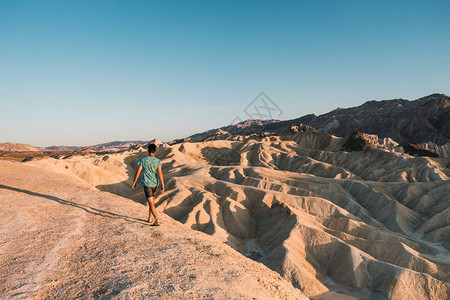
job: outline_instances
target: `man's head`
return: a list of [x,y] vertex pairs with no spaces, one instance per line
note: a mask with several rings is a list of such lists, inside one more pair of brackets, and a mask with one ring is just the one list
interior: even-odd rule
[[148,146],[148,150],[149,154],[154,154],[156,151],[156,145],[154,144],[149,144]]

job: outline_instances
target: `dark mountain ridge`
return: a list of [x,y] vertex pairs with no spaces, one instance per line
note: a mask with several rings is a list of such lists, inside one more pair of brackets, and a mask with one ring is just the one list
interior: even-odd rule
[[431,142],[442,145],[450,141],[450,97],[443,94],[434,94],[412,101],[400,99],[377,101],[369,101],[360,106],[346,109],[337,109],[313,119],[306,124],[316,128],[320,132],[326,132],[343,137],[348,137],[355,132],[359,131],[371,134],[375,134],[381,137],[389,137],[400,143],[418,143]]
[[297,118],[283,121],[277,120],[247,120],[243,122],[199,133],[183,139],[173,141],[172,143],[187,141],[200,141],[212,138],[217,135],[245,135],[254,133],[278,131],[284,128],[300,124],[305,124],[315,128],[319,132],[330,133],[334,135],[346,138],[357,132],[361,132],[377,135],[381,138],[389,137],[402,144],[407,143],[422,143],[431,142],[441,146],[450,142],[450,97],[443,94],[433,94],[413,101],[402,99],[384,100],[380,101],[372,100],[359,106],[350,108],[338,108],[328,113],[318,116],[311,114]]
[[116,141],[99,144],[88,146],[56,146],[42,147],[38,147],[39,150],[44,151],[77,151],[83,148],[90,147],[91,147],[96,150],[101,151],[127,149],[134,145],[139,144],[143,144],[149,141],[137,140],[133,140],[131,141]]

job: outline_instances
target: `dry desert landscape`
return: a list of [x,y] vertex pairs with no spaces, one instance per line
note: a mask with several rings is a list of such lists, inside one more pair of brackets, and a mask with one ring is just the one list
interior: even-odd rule
[[[432,143],[400,145],[391,138],[361,133],[344,138],[316,130],[308,125],[288,125],[269,130],[231,133],[219,130],[205,136],[166,143],[158,142],[156,157],[162,160],[167,192],[156,196],[157,209],[162,215],[162,227],[148,227],[143,189],[131,190],[131,184],[139,159],[147,155],[144,143],[124,150],[105,152],[75,152],[36,156],[0,161],[0,228],[2,237],[0,247],[0,297],[5,298],[100,298],[273,299],[448,299],[450,276],[450,160],[445,146]],[[438,156],[430,150],[442,149]]]

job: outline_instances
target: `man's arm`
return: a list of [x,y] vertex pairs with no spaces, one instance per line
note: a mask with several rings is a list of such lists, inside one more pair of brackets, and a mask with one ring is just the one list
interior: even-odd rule
[[143,166],[139,166],[138,170],[136,172],[134,180],[132,187],[133,190],[135,190],[136,183],[143,168],[141,167]]
[[164,193],[165,189],[164,184],[163,175],[161,166],[159,166],[158,169],[158,174],[161,184],[161,193]]

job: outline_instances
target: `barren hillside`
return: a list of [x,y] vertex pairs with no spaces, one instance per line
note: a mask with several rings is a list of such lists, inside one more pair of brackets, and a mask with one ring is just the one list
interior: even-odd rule
[[243,256],[212,237],[191,229],[162,214],[163,227],[151,227],[146,221],[146,208],[132,201],[112,194],[99,192],[81,180],[16,163],[0,161],[0,198],[2,203],[0,207],[0,298],[5,299],[144,299],[253,299],[307,299],[302,293],[283,280],[280,275]]
[[0,151],[11,152],[15,152],[34,151],[40,151],[37,148],[27,144],[23,144],[6,142],[7,143],[0,143]]
[[[204,232],[275,271],[309,297],[335,292],[375,299],[445,299],[449,297],[450,266],[449,262],[450,234],[450,174],[448,158],[415,157],[389,148],[389,141],[380,140],[381,149],[349,152],[341,151],[345,140],[328,134],[309,132],[292,132],[281,135],[255,136],[234,136],[227,139],[159,146],[156,156],[162,160],[167,192],[157,198],[158,210],[193,229]],[[120,153],[91,157],[74,157],[66,159],[47,159],[26,163],[82,179],[90,185],[140,202],[144,200],[142,189],[135,192],[130,189],[132,177],[137,166],[137,161],[146,154],[142,148]]]

